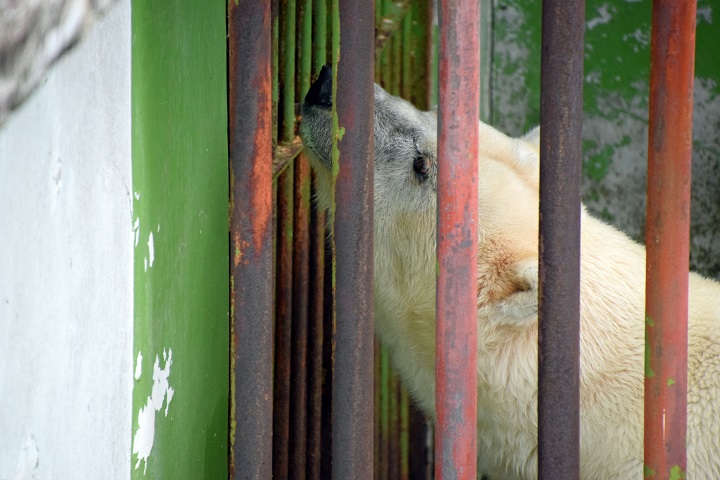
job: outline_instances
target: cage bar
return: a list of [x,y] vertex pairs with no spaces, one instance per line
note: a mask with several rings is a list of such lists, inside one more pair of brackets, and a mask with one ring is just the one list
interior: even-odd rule
[[271,477],[272,417],[272,320],[273,302],[272,282],[256,280],[272,278],[272,139],[271,12],[269,3],[241,0],[228,3],[229,144],[229,154],[231,174],[230,233],[231,279],[231,393],[230,478],[261,480]]
[[541,137],[540,154],[540,200],[539,279],[540,283],[538,357],[538,471],[540,479],[579,479],[579,423],[580,241],[580,186],[581,182],[583,57],[585,10],[584,0],[576,0],[571,3],[558,0],[543,0],[542,11],[541,104],[540,109]]
[[335,195],[336,205],[334,223],[334,234],[336,253],[336,342],[333,393],[333,479],[371,479],[373,475],[373,367],[371,360],[373,356],[373,171],[374,166],[373,137],[374,103],[367,100],[373,98],[374,47],[374,2],[370,0],[339,0],[339,10],[333,11],[339,30],[339,49],[333,63],[337,65],[333,70],[333,106],[337,112],[337,120],[333,143],[339,154],[339,166]]
[[476,479],[477,357],[477,326],[476,313],[477,291],[477,228],[479,112],[479,4],[477,0],[440,0],[439,7],[440,41],[439,46],[438,173],[437,246],[438,258],[436,352],[436,409],[437,415],[435,465],[436,479]]
[[645,425],[644,452],[645,474],[658,478],[684,478],[686,469],[687,408],[688,298],[689,246],[693,98],[696,11],[696,1],[657,1],[653,2],[652,20],[646,230],[646,312]]

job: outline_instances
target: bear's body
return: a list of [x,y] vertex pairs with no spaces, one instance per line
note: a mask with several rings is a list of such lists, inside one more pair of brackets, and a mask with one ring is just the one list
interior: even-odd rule
[[[520,139],[512,139],[481,123],[478,196],[478,467],[492,479],[537,479],[537,387],[538,131]],[[436,232],[436,121],[434,113],[421,111],[375,87],[375,328],[382,343],[389,348],[393,364],[414,400],[427,414],[434,416]],[[639,479],[643,473],[643,434],[645,249],[616,229],[588,215],[583,208],[581,254],[581,479]],[[692,479],[720,479],[720,284],[690,273],[688,388],[688,477]],[[315,98],[312,88],[304,104],[301,132],[317,174],[318,202],[325,208],[331,203],[329,106]],[[428,176],[419,175],[415,167],[418,157],[425,158]]]

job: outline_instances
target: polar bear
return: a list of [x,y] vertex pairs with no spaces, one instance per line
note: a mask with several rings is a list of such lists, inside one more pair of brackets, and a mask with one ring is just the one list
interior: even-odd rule
[[[537,479],[537,339],[539,130],[516,140],[480,122],[478,201],[478,292],[477,303],[478,351],[478,469],[493,479]],[[374,247],[376,331],[381,342],[389,348],[392,362],[415,402],[430,416],[434,416],[436,229],[436,113],[422,112],[376,85],[374,91],[375,112]],[[622,233],[581,210],[581,479],[629,479],[643,476],[643,442],[645,249]],[[720,479],[720,284],[690,273],[688,388],[688,478],[694,479]],[[324,208],[331,203],[331,166],[330,70],[325,68],[306,96],[302,111],[301,135],[317,175],[317,202]]]

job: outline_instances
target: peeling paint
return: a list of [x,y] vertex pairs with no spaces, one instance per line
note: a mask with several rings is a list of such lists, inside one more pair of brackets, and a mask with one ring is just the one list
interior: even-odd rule
[[703,7],[698,7],[696,11],[697,22],[698,24],[703,21],[709,24],[712,24],[712,7],[708,6]]
[[142,372],[142,354],[139,350],[136,361],[136,366],[135,370],[134,377],[135,380],[139,380],[141,376]]
[[[169,384],[170,368],[172,364],[172,349],[167,350],[163,349],[163,356],[164,366],[161,370],[158,354],[156,357],[153,369],[153,384],[151,394],[147,399],[146,404],[138,411],[138,426],[133,438],[133,452],[136,456],[135,470],[139,469],[141,462],[145,461],[143,475],[147,470],[147,464],[154,442],[156,413],[160,411],[165,403],[164,417],[167,417],[169,405],[174,395],[174,390]],[[137,357],[141,360],[141,354]]]
[[609,23],[612,18],[612,15],[610,11],[610,5],[606,3],[596,8],[596,10],[599,16],[587,21],[587,26],[588,30],[593,30],[596,26]]
[[150,232],[147,244],[148,245],[149,255],[149,267],[152,267],[155,258],[154,245],[153,232]]
[[137,247],[139,242],[140,230],[140,220],[139,218],[135,218],[132,229],[134,233],[134,237],[135,241],[134,242],[134,246]]

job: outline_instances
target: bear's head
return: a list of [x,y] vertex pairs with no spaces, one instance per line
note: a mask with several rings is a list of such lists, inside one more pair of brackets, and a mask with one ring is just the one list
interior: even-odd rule
[[[374,210],[376,306],[379,310],[378,325],[381,329],[383,312],[396,318],[411,315],[434,317],[436,261],[437,173],[437,116],[435,110],[425,112],[374,85]],[[478,313],[490,319],[504,323],[527,324],[536,318],[537,306],[538,174],[538,128],[519,140],[511,138],[480,122],[478,197]],[[332,76],[330,66],[325,66],[308,92],[302,107],[301,136],[316,174],[317,203],[327,209],[332,204]]]

